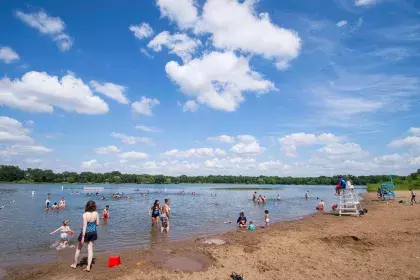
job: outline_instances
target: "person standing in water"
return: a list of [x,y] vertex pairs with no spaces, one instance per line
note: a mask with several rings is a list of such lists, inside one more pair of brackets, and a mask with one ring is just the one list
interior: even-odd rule
[[88,249],[88,263],[85,271],[90,272],[93,256],[93,242],[98,239],[97,230],[97,226],[99,226],[99,215],[96,211],[96,203],[91,200],[87,202],[85,208],[85,212],[82,217],[83,219],[82,230],[78,238],[78,243],[76,249],[74,262],[71,266],[74,270],[77,266],[80,254],[82,248],[84,243],[87,243]]
[[280,195],[277,195],[277,201],[280,201]]
[[150,208],[149,213],[150,216],[151,214],[152,222],[152,226],[156,225],[157,226],[158,226],[160,214],[160,207],[159,200],[155,200],[154,205]]
[[307,190],[305,194],[305,199],[308,200],[309,194],[309,193]]
[[49,209],[51,205],[50,197],[49,194],[45,202],[45,209]]
[[257,193],[258,192],[254,191],[253,196],[253,201],[255,202],[257,199]]

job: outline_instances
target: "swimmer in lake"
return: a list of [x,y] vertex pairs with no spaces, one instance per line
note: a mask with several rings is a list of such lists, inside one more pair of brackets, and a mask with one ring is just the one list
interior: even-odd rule
[[323,201],[324,200],[320,200],[317,205],[316,210],[323,211],[324,211],[325,207],[325,205]]
[[280,195],[277,195],[277,201],[280,201]]
[[59,206],[58,206],[57,202],[54,202],[53,207],[52,205],[51,209],[59,211],[57,210],[59,210]]
[[108,219],[110,218],[109,205],[106,205],[106,206],[103,211],[102,215],[103,219]]
[[63,220],[63,225],[58,228],[54,231],[49,234],[52,235],[58,231],[60,231],[61,232],[60,239],[61,246],[65,247],[68,243],[69,238],[69,234],[73,234],[73,232],[70,228],[69,225],[70,221],[69,220],[65,220],[64,222]]
[[244,212],[240,212],[239,216],[237,220],[237,227],[240,228],[246,228],[247,226],[247,220],[244,214]]
[[59,207],[61,208],[65,208],[66,206],[66,202],[64,198],[65,197],[62,197],[59,203]]
[[157,226],[158,226],[160,214],[161,209],[160,208],[159,200],[155,200],[154,205],[150,208],[149,213],[150,217],[151,215],[152,222],[152,226],[156,225]]
[[309,194],[307,190],[305,194],[305,199],[307,200],[309,196]]

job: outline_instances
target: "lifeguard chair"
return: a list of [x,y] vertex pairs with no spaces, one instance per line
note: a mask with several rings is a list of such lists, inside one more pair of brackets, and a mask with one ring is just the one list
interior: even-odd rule
[[340,199],[339,204],[337,208],[339,216],[346,215],[353,215],[358,216],[363,215],[366,211],[361,207],[360,202],[358,198],[358,196],[353,186],[349,180],[346,185],[346,188],[342,189],[341,188]]
[[381,190],[380,188],[381,194],[381,198],[382,200],[391,199],[391,198],[395,199],[395,186],[392,179],[392,175],[388,175],[390,176],[390,183],[386,184],[381,184]]

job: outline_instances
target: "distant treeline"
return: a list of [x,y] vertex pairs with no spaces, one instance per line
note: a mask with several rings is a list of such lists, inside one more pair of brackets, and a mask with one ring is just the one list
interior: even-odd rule
[[[52,170],[32,169],[30,168],[23,170],[16,166],[0,165],[0,182],[29,183],[79,183],[83,184],[96,183],[125,184],[179,184],[190,183],[213,184],[273,184],[296,185],[335,185],[340,175],[330,177],[326,176],[312,177],[289,177],[267,176],[232,176],[220,175],[198,176],[188,176],[184,175],[178,176],[153,175],[141,174],[123,174],[117,171],[104,173],[82,172],[81,173],[71,172],[54,173]],[[389,180],[389,175],[383,175],[358,176],[348,175],[342,175],[346,180],[350,180],[355,185],[377,184]],[[409,176],[396,176],[393,178],[399,181],[404,181]]]

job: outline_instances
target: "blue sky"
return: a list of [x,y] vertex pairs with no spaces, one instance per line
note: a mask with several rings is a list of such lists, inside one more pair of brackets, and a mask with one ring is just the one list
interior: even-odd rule
[[302,1],[245,0],[151,0],[147,1],[3,1],[0,18],[0,163],[52,169],[56,171],[111,171],[175,175],[212,174],[301,176],[330,175],[341,173],[364,174],[408,174],[420,167],[420,4],[415,1],[395,0],[321,0]]

